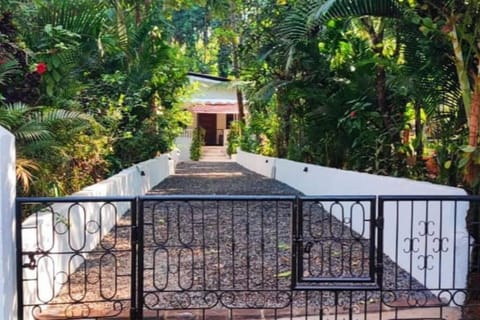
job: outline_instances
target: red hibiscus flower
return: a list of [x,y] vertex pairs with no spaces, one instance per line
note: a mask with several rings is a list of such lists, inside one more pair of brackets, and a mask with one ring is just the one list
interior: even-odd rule
[[43,62],[41,62],[36,65],[36,69],[35,71],[40,75],[45,74],[43,73],[47,72],[47,65]]
[[355,118],[356,117],[356,113],[357,112],[353,111],[352,112],[351,111],[349,115],[350,117],[351,118]]

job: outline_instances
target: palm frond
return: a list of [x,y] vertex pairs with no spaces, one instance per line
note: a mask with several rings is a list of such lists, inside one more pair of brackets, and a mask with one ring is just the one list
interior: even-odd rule
[[309,19],[312,11],[317,7],[317,1],[313,0],[307,0],[300,2],[296,5],[277,29],[280,36],[283,41],[290,42],[296,42],[302,39],[306,39],[311,32],[310,26],[305,22]]
[[339,18],[367,16],[387,17],[394,18],[400,16],[402,11],[399,2],[395,0],[335,0],[328,0],[323,3],[317,3],[316,7],[310,12],[308,23],[311,26],[323,24],[329,20]]
[[61,109],[55,109],[45,109],[41,112],[37,112],[32,115],[32,120],[38,123],[47,124],[57,121],[79,121],[81,122],[90,121],[94,118],[87,114],[80,112]]
[[20,65],[17,60],[13,59],[9,60],[5,62],[0,64],[0,85],[7,85],[8,81],[14,76],[21,73],[21,69]]
[[438,106],[441,105],[457,108],[459,99],[461,94],[456,75],[456,70],[453,61],[444,55],[436,55],[435,48],[429,47],[422,47],[422,44],[426,42],[421,40],[423,36],[416,25],[404,23],[398,26],[403,30],[399,35],[399,39],[403,44],[401,51],[405,61],[403,68],[410,80],[414,81],[412,93],[415,93],[423,101],[425,110],[427,114],[432,115],[438,111]]
[[102,26],[103,18],[104,6],[101,1],[94,3],[90,1],[71,1],[56,0],[49,2],[43,2],[38,10],[37,21],[40,25],[52,24],[54,26],[60,26],[83,37],[90,37],[97,38]]
[[27,121],[15,129],[13,133],[16,139],[20,143],[29,143],[29,142],[45,140],[52,138],[52,133],[41,123],[34,121]]
[[28,143],[34,141],[38,141],[50,139],[53,135],[48,126],[58,121],[76,122],[78,127],[83,125],[82,129],[94,119],[90,115],[80,112],[61,109],[57,109],[41,107],[30,107],[23,103],[19,102],[0,106],[0,124],[12,132],[20,143]]
[[303,45],[301,44],[311,40],[313,34],[310,26],[306,23],[312,10],[316,7],[316,0],[305,0],[298,3],[293,7],[291,11],[276,29],[276,32],[279,36],[279,43],[275,48],[276,52],[284,55],[286,63],[286,67],[285,68],[287,72],[291,70],[298,52],[297,47]]
[[20,123],[24,115],[28,110],[28,106],[20,102],[16,102],[18,103],[0,104],[0,125],[10,131],[14,129]]
[[16,162],[16,174],[17,180],[19,184],[22,188],[25,193],[29,191],[32,182],[34,177],[33,172],[40,170],[38,165],[34,160],[26,159],[21,157],[17,157]]

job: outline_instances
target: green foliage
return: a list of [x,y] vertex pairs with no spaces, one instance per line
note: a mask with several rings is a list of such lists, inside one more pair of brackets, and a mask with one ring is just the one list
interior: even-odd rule
[[[407,13],[413,6],[395,1],[361,1],[354,3],[342,0],[320,1],[301,0],[286,6],[277,1],[264,1],[244,25],[244,38],[242,43],[243,77],[250,84],[247,93],[251,115],[245,131],[242,148],[258,153],[263,140],[271,146],[273,155],[330,166],[388,175],[407,176],[418,179],[433,179],[458,186],[458,143],[465,139],[465,118],[458,106],[460,94],[454,65],[449,57],[449,44],[434,21]],[[430,171],[433,161],[442,161],[442,169]],[[408,105],[415,106],[410,114],[406,114]],[[441,128],[450,128],[454,131],[449,133]],[[426,159],[430,163],[426,169]]]
[[190,159],[194,161],[198,161],[201,157],[201,149],[203,145],[204,147],[205,135],[205,130],[202,128],[197,128],[193,130],[192,142],[190,148]]
[[227,154],[230,156],[237,153],[237,149],[240,145],[242,128],[242,123],[238,121],[232,121],[231,124],[230,130],[227,137]]
[[[8,129],[15,135],[17,154],[17,176],[19,180],[19,192],[23,193],[32,192],[43,195],[53,195],[49,184],[56,184],[61,181],[68,183],[76,182],[71,177],[76,173],[90,177],[96,177],[84,167],[79,166],[62,169],[66,161],[60,161],[65,158],[72,159],[82,154],[76,153],[70,154],[66,151],[77,146],[76,139],[82,131],[87,130],[93,123],[91,117],[83,113],[58,109],[42,107],[33,108],[21,103],[13,104],[0,104],[0,125]],[[93,137],[86,137],[84,143],[95,141]],[[64,188],[65,191],[76,191],[75,188]]]
[[74,1],[52,0],[19,3],[22,9],[11,13],[2,11],[12,7],[10,1],[0,9],[0,123],[16,134],[20,155],[18,165],[19,178],[25,181],[22,193],[36,195],[59,195],[74,192],[136,162],[145,160],[170,149],[177,134],[192,121],[180,107],[183,88],[187,82],[187,65],[180,53],[170,42],[170,30],[162,12],[162,6],[156,3],[133,6],[131,2],[82,0]]
[[[3,1],[0,14],[0,122],[16,133],[22,144],[25,177],[31,172],[32,189],[38,194],[57,194],[72,191],[132,164],[168,150],[177,134],[192,121],[180,106],[188,70],[242,78],[242,89],[248,100],[249,116],[240,139],[233,127],[227,152],[233,153],[237,145],[248,151],[341,168],[391,175],[402,175],[456,185],[460,184],[462,168],[476,159],[475,152],[463,152],[461,146],[467,144],[466,115],[459,107],[462,96],[449,40],[444,34],[449,22],[432,6],[415,7],[414,2],[391,1],[306,0],[288,1],[269,0],[173,1],[135,1],[51,0],[41,1]],[[448,2],[447,9],[464,13],[458,32],[464,44],[474,44],[473,5]],[[89,127],[66,119],[62,124],[47,121],[47,111],[54,117],[68,117],[68,113],[89,114],[96,122],[89,120]],[[464,54],[470,74],[475,74],[474,50]],[[424,163],[427,158],[437,163],[438,169],[432,174]],[[197,139],[191,158],[199,158],[202,139]]]

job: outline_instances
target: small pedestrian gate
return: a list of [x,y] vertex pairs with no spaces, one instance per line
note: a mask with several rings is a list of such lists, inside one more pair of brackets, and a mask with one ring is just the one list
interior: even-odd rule
[[143,197],[79,198],[17,198],[18,218],[28,216],[17,228],[19,319],[292,319],[429,319],[459,319],[465,314],[463,305],[466,298],[465,281],[471,243],[465,233],[464,215],[472,198],[343,196],[337,197],[253,196],[147,196]]

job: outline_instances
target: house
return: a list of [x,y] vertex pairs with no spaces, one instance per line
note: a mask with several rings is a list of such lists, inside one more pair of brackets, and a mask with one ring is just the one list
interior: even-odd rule
[[205,146],[226,146],[227,137],[229,132],[231,122],[238,119],[238,106],[236,93],[236,89],[232,87],[229,79],[225,78],[202,74],[194,73],[189,73],[188,76],[196,91],[192,95],[186,102],[187,109],[193,113],[193,128],[197,128],[202,127],[205,131]]

